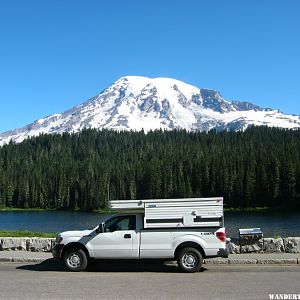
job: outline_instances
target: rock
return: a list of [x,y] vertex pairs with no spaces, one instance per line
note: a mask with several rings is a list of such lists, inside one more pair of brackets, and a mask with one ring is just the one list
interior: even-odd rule
[[54,239],[48,238],[28,238],[26,242],[26,247],[27,251],[40,252],[49,252],[52,250],[53,242]]
[[0,262],[12,262],[12,257],[0,257]]
[[263,243],[261,242],[258,243],[250,245],[246,245],[240,246],[240,253],[244,253],[257,252],[261,252],[263,249]]
[[51,252],[52,250],[53,249],[55,245],[55,240],[57,239],[53,238],[51,240]]
[[229,260],[229,264],[257,264],[257,259],[229,259],[228,262]]
[[285,252],[288,253],[300,253],[300,237],[288,237],[283,239],[285,248]]
[[244,242],[240,244],[240,253],[258,252],[262,252],[263,248],[263,238],[258,239],[254,239],[250,238],[249,240],[246,240],[244,237],[243,241]]
[[26,239],[22,238],[11,238],[7,237],[9,238],[2,238],[1,241],[1,250],[26,250]]
[[264,238],[264,244],[263,248],[264,252],[271,253],[278,253],[285,252],[285,248],[283,239],[281,238]]
[[55,239],[53,238],[36,238],[38,237],[30,238],[23,237],[21,238],[6,237],[0,239],[0,251],[9,250],[20,250],[38,252],[50,252],[52,249],[54,245]]
[[229,242],[228,240],[226,243],[226,247],[229,251],[230,254],[236,254],[240,253],[240,251],[239,240],[234,238],[231,238]]
[[258,259],[257,263],[260,264],[280,264],[287,265],[296,264],[298,263],[297,259]]
[[205,259],[204,262],[206,264],[228,264],[228,261],[230,260],[226,259],[216,258],[218,259]]
[[33,258],[17,257],[12,257],[11,260],[13,262],[43,262],[46,260],[43,258]]
[[252,235],[250,234],[248,235],[244,235],[240,237],[240,253],[259,252],[261,252],[263,249],[263,239],[262,234],[256,234]]

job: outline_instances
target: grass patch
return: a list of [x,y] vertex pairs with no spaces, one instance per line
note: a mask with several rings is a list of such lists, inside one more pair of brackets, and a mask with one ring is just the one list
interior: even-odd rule
[[52,209],[48,209],[36,208],[23,208],[7,207],[0,207],[0,211],[13,211],[11,212],[19,211],[53,211]]
[[277,208],[261,207],[250,207],[248,208],[224,208],[224,211],[227,212],[265,212],[270,211],[277,210]]
[[56,233],[50,233],[38,232],[34,232],[23,230],[25,231],[9,230],[0,230],[0,237],[37,237],[52,238],[56,237]]
[[80,210],[79,208],[75,209],[65,209],[59,208],[61,209],[45,208],[26,208],[8,207],[0,206],[0,212],[38,212],[57,211],[76,212],[85,212],[102,213],[109,214],[116,213],[109,209],[110,208],[95,210]]

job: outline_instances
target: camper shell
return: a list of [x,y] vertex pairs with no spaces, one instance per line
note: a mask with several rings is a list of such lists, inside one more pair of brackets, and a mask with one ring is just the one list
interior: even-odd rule
[[112,210],[119,211],[135,211],[144,215],[144,229],[155,228],[178,228],[182,227],[185,228],[190,227],[203,228],[208,227],[219,228],[224,226],[223,199],[222,197],[217,197],[215,198],[193,198],[171,199],[158,199],[136,200],[113,200],[109,201],[109,206]]

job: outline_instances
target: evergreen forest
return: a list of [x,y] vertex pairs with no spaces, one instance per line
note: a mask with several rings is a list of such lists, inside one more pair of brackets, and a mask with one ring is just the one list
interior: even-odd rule
[[87,129],[75,134],[42,135],[28,139],[19,144],[10,143],[0,148],[0,206],[5,207],[92,210],[106,208],[108,199],[137,199],[224,196],[226,207],[233,208],[266,207],[275,208],[300,208],[300,131],[263,127],[252,127],[242,132],[188,132],[183,130],[147,132],[118,132],[106,130]]

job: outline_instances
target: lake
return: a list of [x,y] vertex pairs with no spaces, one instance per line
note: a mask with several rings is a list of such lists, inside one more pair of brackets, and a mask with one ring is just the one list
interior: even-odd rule
[[[58,211],[4,211],[0,213],[0,230],[26,230],[40,232],[58,232],[70,230],[93,228],[103,220],[107,216],[99,213],[78,212]],[[238,237],[238,228],[247,228],[260,227],[263,232],[265,237],[270,237],[279,236],[283,237],[288,236],[300,236],[300,212],[282,212],[279,211],[275,212],[225,212],[225,225],[228,237]]]

